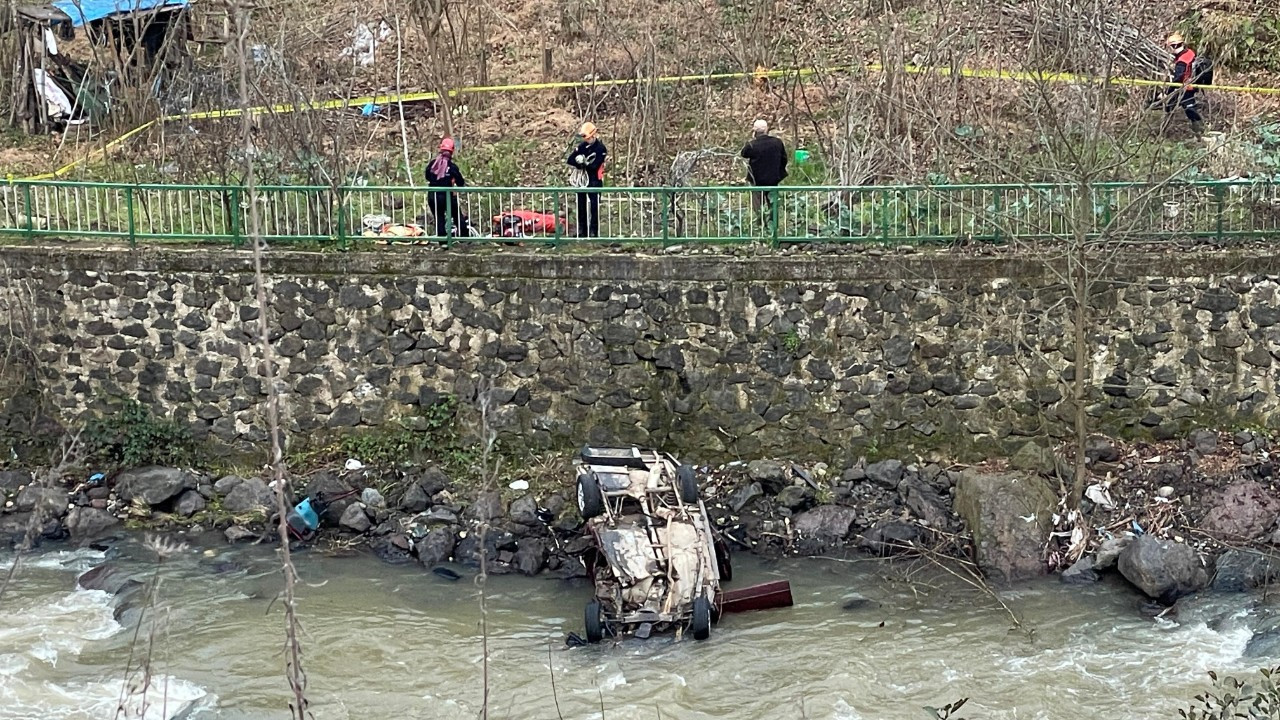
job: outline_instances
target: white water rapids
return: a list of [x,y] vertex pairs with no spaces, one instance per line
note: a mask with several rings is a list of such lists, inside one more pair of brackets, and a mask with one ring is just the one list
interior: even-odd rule
[[[963,717],[985,720],[1170,718],[1207,684],[1206,671],[1250,673],[1260,662],[1240,657],[1251,632],[1242,625],[1219,633],[1196,621],[1183,625],[1141,617],[1133,593],[1118,583],[1077,590],[1046,579],[1002,594],[1025,624],[1020,631],[990,599],[946,576],[905,565],[798,560],[767,563],[739,555],[736,585],[786,576],[792,581],[795,608],[725,617],[707,642],[662,638],[567,650],[563,635],[580,629],[586,586],[547,578],[491,577],[488,584],[491,719],[542,720],[607,718],[919,720],[929,717],[921,708],[969,697]],[[111,595],[73,588],[78,573],[107,560],[91,550],[45,552],[25,558],[0,614],[0,720],[145,718],[259,720],[289,717],[283,669],[283,624],[274,554],[267,548],[235,548],[212,544],[192,548],[162,566],[160,588],[137,633],[113,620]],[[413,566],[389,567],[370,557],[330,558],[311,551],[296,560],[306,584],[299,591],[311,709],[318,720],[476,718],[482,703],[478,589],[466,578],[453,584]],[[141,547],[127,542],[113,561],[148,578],[153,569]],[[135,670],[149,655],[149,684]],[[13,556],[0,554],[0,572],[6,572]]]

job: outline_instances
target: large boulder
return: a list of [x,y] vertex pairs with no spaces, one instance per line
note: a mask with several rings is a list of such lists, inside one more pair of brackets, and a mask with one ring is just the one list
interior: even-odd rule
[[91,539],[100,535],[120,522],[118,518],[105,510],[89,507],[72,507],[68,513],[65,525],[72,540],[78,542]]
[[747,469],[748,475],[751,480],[760,484],[762,489],[770,494],[776,494],[787,484],[788,470],[782,463],[772,460],[756,460],[749,463]]
[[894,459],[887,459],[867,465],[865,469],[866,478],[880,486],[892,490],[897,489],[899,483],[904,476],[905,468],[901,461]]
[[233,485],[221,503],[222,509],[230,513],[238,515],[255,512],[269,513],[270,509],[276,506],[274,494],[266,483],[262,479],[254,477],[241,480]]
[[1233,484],[1224,489],[1206,515],[1201,527],[1208,533],[1222,540],[1243,542],[1255,539],[1268,530],[1280,515],[1280,501],[1256,481],[1241,481]]
[[356,503],[348,506],[341,517],[339,524],[343,529],[358,533],[363,533],[368,531],[372,525],[363,503]]
[[60,517],[67,511],[69,503],[66,491],[60,488],[32,484],[23,489],[17,496],[16,507],[19,512],[37,512],[43,518],[47,519]]
[[33,477],[31,473],[26,471],[9,470],[7,471],[0,471],[0,498],[9,495],[15,494],[19,488],[33,482]]
[[505,509],[501,494],[497,491],[487,491],[479,494],[474,501],[464,512],[464,518],[480,522],[495,520],[503,516]]
[[1131,542],[1120,555],[1117,564],[1120,573],[1130,582],[1149,596],[1167,604],[1183,596],[1205,587],[1208,582],[1208,575],[1197,552],[1188,545],[1143,534]]
[[802,553],[817,554],[833,546],[842,544],[852,531],[858,513],[854,508],[837,505],[822,505],[795,516],[793,526],[800,539],[799,548]]
[[415,513],[423,511],[430,506],[431,498],[419,483],[410,483],[404,490],[397,507],[406,512]]
[[512,563],[515,569],[523,575],[532,576],[541,571],[545,563],[546,555],[546,544],[540,539],[524,539],[520,541]]
[[912,547],[923,540],[926,531],[920,526],[896,520],[884,521],[862,534],[860,546],[877,555],[884,556],[910,551]]
[[1042,559],[1044,546],[1052,529],[1052,515],[1057,499],[1047,482],[1041,478],[1007,474],[985,474],[966,471],[957,482],[954,507],[972,533],[977,563],[983,574],[997,582],[1007,583],[1039,576],[1047,569]]
[[178,498],[174,506],[174,511],[178,516],[189,517],[205,509],[207,503],[203,495],[194,490],[188,490],[183,492]]
[[304,494],[313,498],[323,497],[328,504],[325,512],[320,515],[321,522],[335,525],[339,523],[347,508],[359,501],[355,486],[347,480],[328,471],[321,471],[312,476],[305,487]]
[[150,466],[123,471],[116,479],[116,493],[124,502],[132,502],[137,498],[149,505],[160,505],[176,497],[184,491],[197,488],[197,478],[186,470],[156,466]]
[[417,542],[415,549],[420,563],[428,568],[432,567],[451,558],[454,552],[457,540],[456,529],[450,525],[433,529]]
[[916,517],[922,519],[929,526],[938,529],[944,529],[948,524],[948,510],[945,502],[937,491],[929,484],[919,477],[913,475],[906,478],[899,483],[898,488],[899,493],[906,505]]
[[1258,587],[1271,584],[1280,579],[1280,555],[1249,550],[1231,549],[1219,556],[1215,564],[1215,571],[1212,581],[1212,589],[1221,592],[1242,592]]

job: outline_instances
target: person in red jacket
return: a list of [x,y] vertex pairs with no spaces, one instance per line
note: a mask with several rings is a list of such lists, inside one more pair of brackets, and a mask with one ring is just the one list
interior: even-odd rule
[[1168,46],[1175,58],[1171,78],[1174,85],[1170,90],[1165,106],[1166,113],[1171,114],[1177,107],[1181,106],[1191,124],[1192,129],[1197,135],[1203,133],[1204,127],[1203,118],[1199,112],[1197,100],[1198,93],[1193,84],[1196,80],[1195,71],[1196,54],[1194,50],[1186,46],[1183,36],[1176,32],[1169,35],[1167,39]]

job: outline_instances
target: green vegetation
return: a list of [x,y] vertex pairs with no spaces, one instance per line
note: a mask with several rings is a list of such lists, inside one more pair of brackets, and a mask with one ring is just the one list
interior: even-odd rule
[[474,444],[460,433],[457,418],[458,403],[454,397],[446,397],[417,415],[402,418],[384,427],[355,430],[330,437],[290,452],[287,463],[292,468],[301,470],[350,458],[356,459],[367,465],[385,467],[434,462],[449,468],[462,468],[471,465],[475,455]]
[[1228,676],[1220,677],[1214,672],[1208,672],[1213,684],[1212,688],[1196,696],[1193,703],[1186,709],[1179,710],[1179,717],[1188,720],[1213,720],[1224,718],[1273,719],[1280,718],[1280,689],[1275,680],[1280,674],[1280,667],[1258,669],[1258,676],[1251,681]]
[[201,454],[189,428],[186,424],[170,419],[155,416],[149,409],[133,399],[125,399],[117,410],[89,419],[81,436],[85,446],[87,459],[100,469],[136,467],[150,465],[187,466],[197,463]]

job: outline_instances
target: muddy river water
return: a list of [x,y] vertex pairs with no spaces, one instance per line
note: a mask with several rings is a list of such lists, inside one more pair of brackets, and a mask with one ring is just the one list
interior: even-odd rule
[[[1241,657],[1249,630],[1216,631],[1196,622],[1182,625],[1141,617],[1134,594],[1118,584],[1073,590],[1046,579],[1003,594],[1025,625],[1019,630],[994,602],[946,575],[915,566],[799,559],[767,562],[739,555],[734,585],[786,576],[793,584],[795,608],[725,617],[706,642],[660,638],[568,650],[564,634],[581,630],[585,585],[543,578],[491,577],[487,585],[490,662],[489,718],[516,719],[609,719],[806,718],[913,720],[929,717],[921,708],[969,697],[968,718],[1172,718],[1205,683],[1205,670],[1246,672],[1258,663]],[[0,605],[0,720],[137,718],[244,719],[288,718],[276,555],[268,548],[231,548],[210,539],[164,562],[154,603],[141,624],[122,628],[113,618],[110,595],[75,589],[76,574],[105,561],[102,551],[49,551],[27,557]],[[411,566],[389,567],[369,557],[331,557],[313,551],[296,559],[305,583],[299,593],[309,700],[317,720],[477,718],[482,702],[479,592],[467,576],[453,583]],[[111,560],[140,573],[154,568],[140,544],[125,542]],[[147,686],[127,670],[149,654],[151,678]],[[0,555],[0,570],[12,564],[12,556]]]

